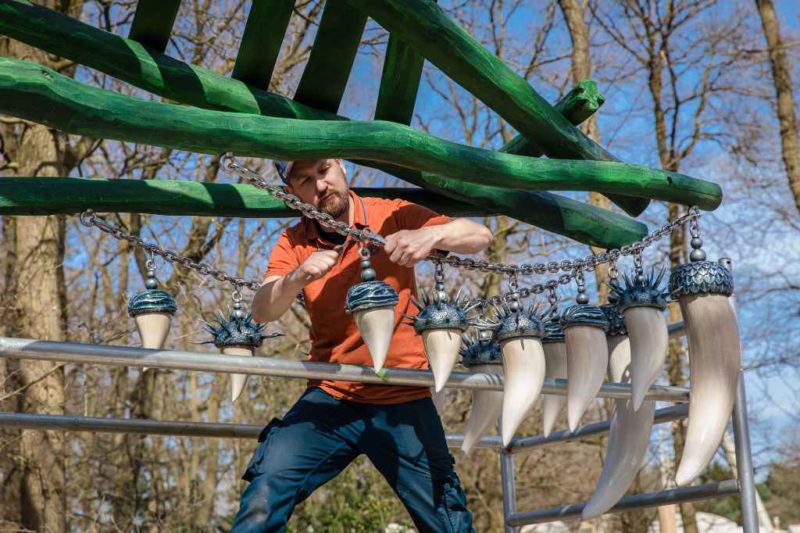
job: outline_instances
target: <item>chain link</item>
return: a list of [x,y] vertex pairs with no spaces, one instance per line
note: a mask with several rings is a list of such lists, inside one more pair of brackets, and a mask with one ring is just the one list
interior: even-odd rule
[[[516,280],[517,276],[526,275],[562,274],[555,278],[525,287],[515,288],[508,294],[472,300],[484,306],[499,305],[512,301],[514,297],[525,298],[548,291],[552,293],[558,286],[568,284],[577,277],[582,278],[584,272],[592,271],[599,265],[608,263],[611,272],[616,273],[616,263],[621,256],[639,257],[644,249],[689,222],[695,232],[701,215],[699,208],[693,206],[688,209],[686,214],[663,226],[639,241],[578,259],[516,265],[452,256],[430,256],[428,260],[458,268],[486,273],[498,273]],[[314,206],[287,192],[280,186],[272,184],[253,171],[239,164],[231,153],[226,153],[221,160],[223,167],[283,202],[290,208],[300,211],[303,215],[316,221],[339,234],[364,244],[366,248],[370,246],[383,247],[386,239],[369,228],[357,229],[319,210]],[[158,255],[169,262],[183,266],[199,273],[233,285],[237,292],[244,286],[256,292],[260,286],[260,282],[232,276],[223,271],[212,268],[206,264],[194,261],[175,252],[147,242],[98,216],[91,209],[80,214],[80,222],[87,227],[95,227],[117,239],[126,241],[145,250],[151,255]]]

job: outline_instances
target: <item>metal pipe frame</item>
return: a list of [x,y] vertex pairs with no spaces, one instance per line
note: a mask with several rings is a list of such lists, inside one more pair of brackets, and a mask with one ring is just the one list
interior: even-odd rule
[[737,477],[740,488],[740,502],[742,513],[743,533],[755,533],[759,531],[759,524],[756,501],[754,473],[747,415],[746,395],[744,373],[740,371],[735,400],[733,418],[733,424],[734,442],[737,467]]
[[[641,508],[654,507],[669,504],[696,501],[727,496],[739,493],[739,485],[737,480],[726,480],[721,482],[632,495],[623,497],[608,513],[612,513]],[[514,527],[558,520],[580,518],[585,504],[581,503],[523,512],[513,513],[506,516],[507,524]]]
[[[433,387],[434,381],[430,371],[386,368],[379,375],[370,368],[358,366],[262,357],[245,357],[219,354],[171,350],[154,350],[134,347],[0,337],[0,357],[120,366],[136,366],[143,367],[274,376],[287,378],[332,379],[376,384]],[[489,390],[503,391],[503,377],[496,374],[483,374],[467,372],[452,372],[446,386],[450,388]],[[690,390],[680,387],[653,385],[647,395],[646,399],[673,402],[688,402]],[[605,398],[627,399],[631,397],[631,388],[628,384],[605,382],[597,396]],[[563,379],[547,379],[541,393],[566,395],[567,381]]]

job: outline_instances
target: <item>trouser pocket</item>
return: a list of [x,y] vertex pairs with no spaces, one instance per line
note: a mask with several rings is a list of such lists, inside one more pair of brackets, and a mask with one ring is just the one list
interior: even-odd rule
[[474,532],[472,525],[472,515],[467,507],[466,495],[455,472],[453,472],[448,475],[436,478],[435,482],[441,495],[440,506],[442,507],[437,511],[444,516],[450,528],[448,531],[455,533],[467,533]]
[[273,418],[264,428],[259,435],[258,440],[259,444],[253,454],[242,477],[245,480],[249,482],[255,477],[264,472],[265,466],[265,458],[267,447],[271,438],[282,424],[281,418]]

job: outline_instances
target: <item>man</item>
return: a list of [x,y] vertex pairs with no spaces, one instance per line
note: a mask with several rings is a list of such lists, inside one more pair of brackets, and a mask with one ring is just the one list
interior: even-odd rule
[[[441,422],[432,402],[429,388],[386,386],[331,380],[310,380],[306,391],[282,419],[273,419],[259,435],[259,444],[243,476],[248,482],[231,532],[283,531],[295,505],[306,499],[315,489],[336,476],[358,456],[364,453],[397,493],[420,532],[472,532],[472,517],[447,447]],[[472,254],[487,248],[493,236],[487,228],[469,220],[438,215],[428,209],[406,201],[358,197],[348,187],[344,165],[338,158],[290,162],[284,165],[282,175],[288,191],[337,219],[357,228],[367,227],[386,237],[386,247],[373,253],[371,262],[378,276],[398,291],[393,337],[386,360],[386,367],[428,369],[422,343],[411,326],[401,322],[403,312],[416,313],[409,297],[416,292],[414,265],[435,250]],[[309,360],[371,366],[372,360],[352,318],[343,308],[348,287],[360,281],[358,244],[305,217],[280,236],[272,252],[263,284],[254,297],[251,311],[258,322],[276,321],[290,306],[297,294],[302,290],[311,322],[310,335],[312,345]]]

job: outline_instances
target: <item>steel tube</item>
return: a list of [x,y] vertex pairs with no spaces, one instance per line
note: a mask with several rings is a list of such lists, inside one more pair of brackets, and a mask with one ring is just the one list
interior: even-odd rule
[[[370,368],[358,366],[262,357],[243,357],[206,352],[207,353],[172,350],[153,350],[135,347],[91,344],[0,337],[0,357],[30,359],[121,366],[142,366],[172,369],[275,376],[289,378],[322,379],[335,378],[341,380],[377,384],[431,387],[435,383],[429,371],[387,368],[380,376]],[[503,390],[502,375],[464,372],[452,372],[446,386],[452,388],[491,390]],[[647,395],[646,399],[676,402],[688,402],[689,390],[685,388],[653,385]],[[597,397],[616,398],[631,398],[631,385],[617,383],[604,383]],[[546,380],[542,393],[566,395],[566,380]]]
[[509,523],[508,518],[516,513],[516,486],[513,455],[508,450],[501,450],[499,455],[500,459],[501,473],[501,480],[503,495],[503,508],[505,520],[504,528],[506,533],[516,533],[519,529],[513,526]]
[[[516,437],[509,444],[508,448],[513,453],[518,453],[529,451],[533,448],[559,442],[563,442],[575,440],[592,435],[604,433],[609,430],[610,422],[607,420],[585,425],[578,428],[573,432],[566,430],[562,430],[553,432],[547,437],[540,435],[528,437]],[[685,418],[688,414],[688,405],[681,404],[657,410],[654,417],[654,423],[661,423],[668,422]]]
[[734,407],[733,425],[737,472],[737,476],[740,486],[740,498],[744,533],[755,533],[759,531],[759,523],[757,510],[754,475],[746,402],[746,392],[744,378],[744,373],[740,371]]
[[686,335],[685,329],[685,325],[683,321],[679,321],[668,325],[668,334],[670,338],[682,337]]
[[[739,492],[739,487],[736,480],[726,480],[721,482],[673,489],[663,491],[625,496],[608,512],[611,513],[640,508],[654,507],[664,505],[695,501],[732,495]],[[524,512],[514,513],[507,517],[507,524],[518,526],[567,519],[580,518],[584,504],[571,504],[563,506]]]
[[[186,421],[173,421],[136,419],[90,417],[71,415],[58,415],[0,412],[0,427],[42,430],[54,430],[142,434],[189,437],[240,438],[246,439],[257,438],[264,426],[255,424],[239,424]],[[502,444],[499,436],[483,436],[475,446],[478,447],[500,449]],[[463,434],[446,434],[447,447],[458,448],[463,444]]]

